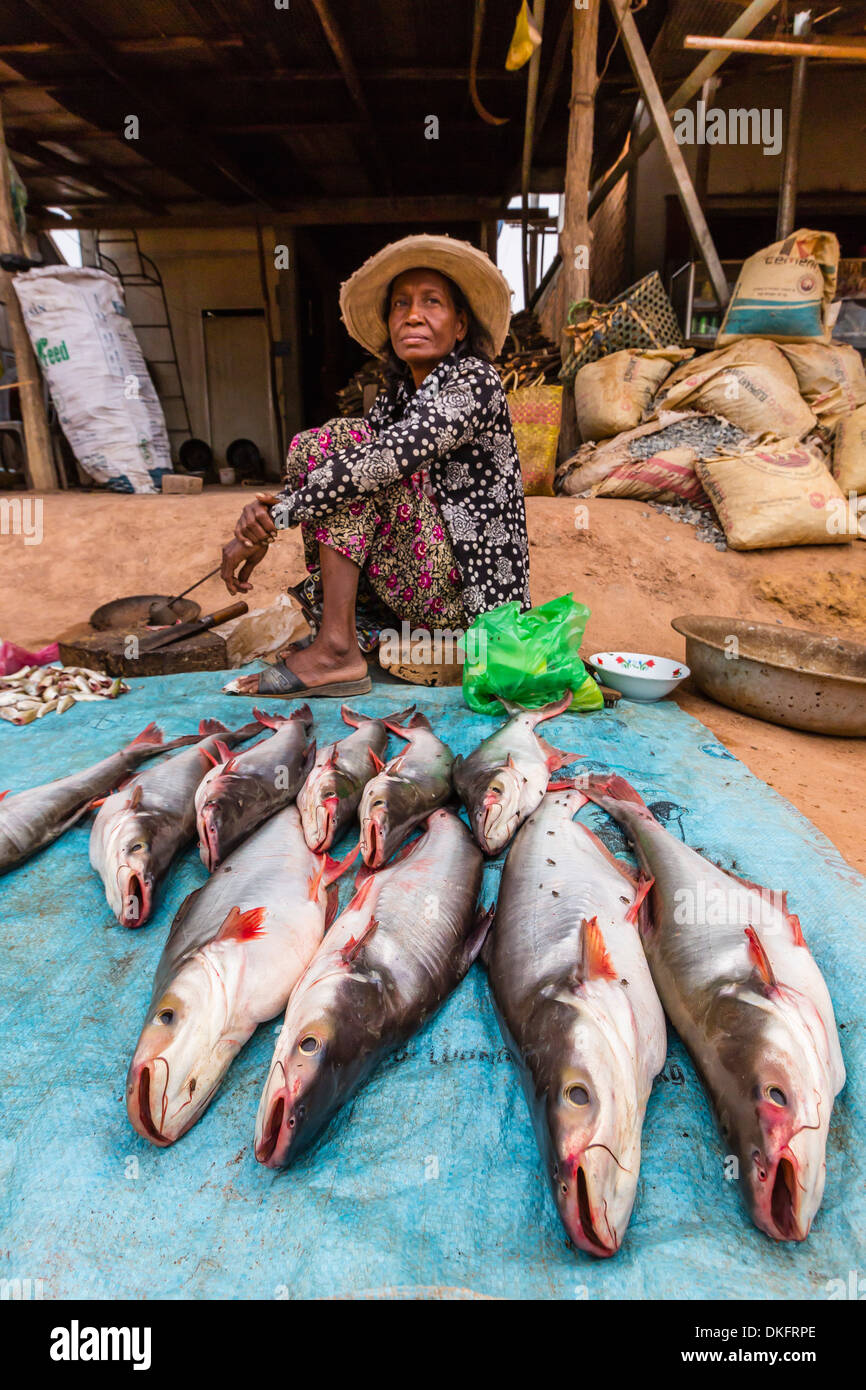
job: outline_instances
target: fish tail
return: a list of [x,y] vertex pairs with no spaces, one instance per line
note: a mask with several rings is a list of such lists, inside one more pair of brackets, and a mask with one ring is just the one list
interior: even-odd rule
[[157,747],[163,745],[163,732],[154,721],[147,726],[127,745],[127,749],[146,747]]
[[571,690],[566,690],[562,698],[536,708],[529,708],[514,702],[504,700],[500,696],[500,702],[510,715],[523,714],[531,716],[530,723],[533,728],[539,723],[554,718],[568,710],[572,702],[573,696]]
[[[260,731],[262,726],[258,720],[256,720],[232,731],[226,730],[222,725],[213,732],[225,732],[227,743],[230,739],[232,744],[246,741]],[[206,721],[209,723],[217,721]]]
[[413,714],[405,723],[399,722],[392,716],[383,716],[382,721],[386,728],[396,735],[411,741],[410,730],[423,729],[432,732],[432,727],[427,717],[412,706]]
[[305,703],[297,708],[288,716],[264,712],[254,706],[253,713],[260,726],[276,730],[293,720],[301,720],[307,727],[313,723],[313,716],[309,705]]
[[639,807],[650,820],[655,820],[639,793],[631,785],[624,777],[615,773],[591,774],[580,779],[580,788],[589,799],[615,815],[615,809],[627,806]]
[[202,737],[206,737],[214,734],[227,733],[228,731],[223,723],[217,719],[210,718],[200,720],[198,733]]

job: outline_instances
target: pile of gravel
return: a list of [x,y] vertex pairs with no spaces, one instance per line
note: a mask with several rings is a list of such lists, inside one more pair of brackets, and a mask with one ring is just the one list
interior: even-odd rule
[[627,446],[628,454],[634,459],[645,459],[655,454],[677,447],[691,447],[700,459],[710,458],[718,452],[738,452],[751,437],[738,427],[718,415],[694,415],[670,424],[660,430],[632,439]]
[[715,545],[716,550],[723,551],[728,549],[724,533],[712,508],[702,508],[689,503],[674,503],[668,504],[649,501],[646,505],[676,522],[691,525],[696,528],[696,539],[701,542]]

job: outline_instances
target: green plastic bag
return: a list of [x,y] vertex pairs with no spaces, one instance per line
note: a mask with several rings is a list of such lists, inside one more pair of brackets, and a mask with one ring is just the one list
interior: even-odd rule
[[523,613],[515,600],[479,616],[460,642],[465,655],[463,670],[463,694],[468,707],[479,713],[499,714],[502,710],[497,697],[535,708],[561,698],[569,688],[574,693],[570,710],[588,712],[603,708],[603,698],[596,682],[587,672],[578,654],[590,609],[567,594]]

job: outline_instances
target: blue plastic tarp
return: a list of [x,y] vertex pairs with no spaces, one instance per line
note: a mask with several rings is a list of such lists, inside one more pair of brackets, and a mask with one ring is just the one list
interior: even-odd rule
[[[139,932],[117,926],[89,863],[87,822],[0,881],[0,1019],[0,1278],[39,1280],[43,1298],[431,1297],[783,1299],[832,1296],[852,1270],[866,1269],[863,1086],[866,883],[813,826],[727,752],[706,728],[669,702],[647,707],[623,702],[614,711],[553,721],[544,731],[551,743],[583,752],[582,768],[613,768],[631,780],[673,832],[747,878],[787,890],[833,997],[850,1080],[836,1104],[828,1142],[826,1197],[806,1244],[777,1245],[753,1228],[734,1182],[726,1181],[723,1148],[690,1061],[675,1035],[648,1106],[638,1198],[623,1248],[613,1260],[598,1262],[568,1246],[547,1187],[518,1078],[502,1044],[480,964],[409,1047],[389,1059],[327,1129],[319,1145],[283,1174],[258,1166],[252,1152],[255,1115],[279,1023],[264,1025],[237,1060],[208,1112],[175,1147],[158,1151],[134,1133],[126,1117],[123,1086],[167,930],[181,899],[207,877],[193,845],[181,855],[166,878],[153,919]],[[234,728],[250,719],[250,702],[220,694],[225,674],[197,673],[134,681],[132,692],[113,702],[82,705],[24,728],[0,727],[0,788],[22,789],[101,759],[155,718],[169,737],[193,731],[201,717],[216,716]],[[468,753],[496,722],[466,710],[459,690],[416,689],[411,694],[455,752]],[[379,684],[357,706],[378,713],[406,705],[406,688]],[[320,743],[344,733],[337,701],[313,702]],[[580,813],[617,853],[627,853],[620,830],[597,807]],[[495,897],[501,862],[487,867],[482,901]]]

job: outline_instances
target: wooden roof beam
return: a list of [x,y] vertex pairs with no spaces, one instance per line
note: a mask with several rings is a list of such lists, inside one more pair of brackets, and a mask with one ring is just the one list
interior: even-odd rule
[[[210,39],[196,35],[192,35],[112,40],[112,46],[116,52],[123,54],[141,54],[164,55],[214,48],[241,48],[244,41],[241,35],[235,34],[217,39]],[[18,43],[0,44],[0,59],[18,56],[45,56],[50,57],[75,56],[77,45],[58,42],[24,42]]]
[[86,161],[82,163],[69,158],[54,150],[45,150],[37,141],[18,131],[10,135],[8,142],[13,152],[37,162],[41,168],[32,170],[16,166],[26,185],[28,177],[57,177],[79,181],[106,194],[115,199],[119,197],[132,200],[138,206],[154,215],[164,215],[167,210],[163,204],[141,191],[134,182],[110,173],[101,166],[97,167]]
[[[457,194],[326,197],[281,200],[276,212],[280,223],[291,226],[342,225],[346,223],[399,223],[436,224],[459,222],[479,222],[507,216],[508,212],[501,199]],[[72,213],[72,220],[49,214],[41,208],[28,209],[28,216],[33,226],[41,230],[61,227],[85,229],[98,226],[151,227],[255,225],[262,212],[254,203],[233,208],[197,202],[171,202],[166,217],[152,217],[129,205],[75,201],[58,202]]]
[[354,104],[359,113],[370,140],[370,153],[376,167],[376,173],[390,192],[393,186],[389,162],[386,158],[363,89],[358,72],[342,31],[331,9],[329,0],[312,0],[324,33],[342,74]]
[[198,161],[205,160],[245,194],[259,202],[268,210],[272,209],[270,195],[217,149],[202,131],[190,129],[186,114],[166,98],[154,99],[148,81],[129,67],[125,61],[91,24],[80,18],[73,19],[52,0],[26,0],[27,5],[55,28],[60,30],[77,48],[88,54],[99,67],[119,84],[142,109],[155,115],[161,126],[173,127],[173,142]]

